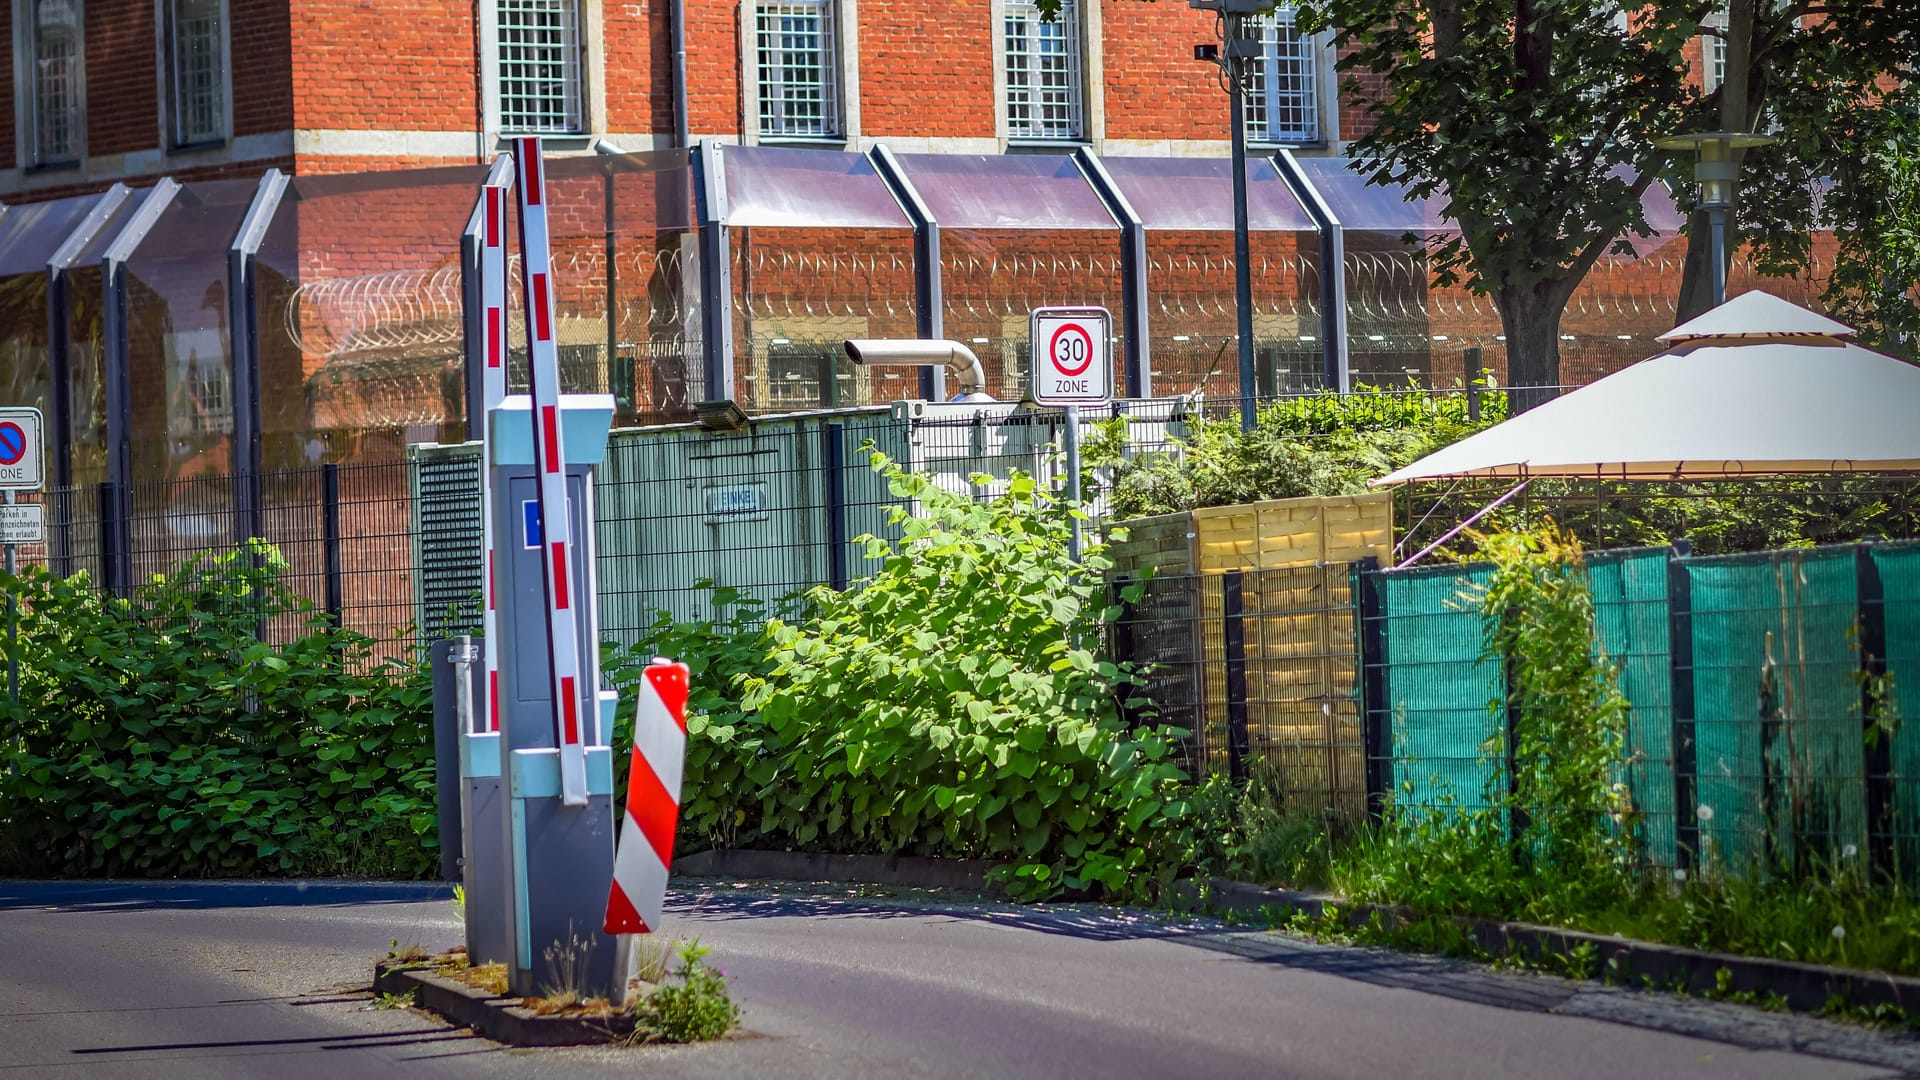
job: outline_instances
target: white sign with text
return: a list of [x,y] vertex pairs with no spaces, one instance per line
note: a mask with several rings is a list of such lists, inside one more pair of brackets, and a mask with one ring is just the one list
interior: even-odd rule
[[1112,394],[1111,316],[1105,309],[1096,307],[1048,307],[1033,310],[1029,319],[1033,402],[1045,406],[1098,405],[1109,402]]

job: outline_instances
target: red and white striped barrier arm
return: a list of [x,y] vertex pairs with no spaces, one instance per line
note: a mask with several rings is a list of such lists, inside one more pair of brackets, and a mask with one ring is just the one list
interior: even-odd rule
[[[507,172],[500,184],[486,184],[481,189],[482,217],[482,240],[480,254],[481,297],[483,309],[484,363],[482,375],[483,418],[500,405],[506,394],[506,363],[508,330],[505,235],[507,190],[512,186],[512,172]],[[499,655],[495,593],[493,516],[490,461],[484,451],[490,438],[490,423],[482,420],[481,511],[485,563],[483,581],[483,643],[488,710],[484,731],[500,731]]]
[[617,846],[613,879],[604,929],[607,934],[651,933],[659,928],[677,824],[687,741],[685,710],[689,689],[689,668],[683,663],[657,662],[645,669],[637,702],[626,811]]
[[548,610],[548,637],[563,804],[583,807],[588,801],[585,755],[586,720],[582,713],[582,661],[574,608],[578,596],[567,549],[572,542],[559,402],[560,384],[554,328],[556,324],[541,140],[535,136],[515,139],[517,207],[519,211],[523,285],[529,344],[529,382],[533,411],[535,459]]

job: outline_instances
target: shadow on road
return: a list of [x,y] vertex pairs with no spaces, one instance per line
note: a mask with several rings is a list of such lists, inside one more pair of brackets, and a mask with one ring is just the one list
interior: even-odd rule
[[1026,907],[988,901],[979,903],[904,902],[899,900],[807,895],[782,895],[724,888],[677,891],[668,897],[667,910],[680,920],[760,918],[855,918],[878,919],[937,916],[1096,941],[1178,938],[1215,931],[1213,924],[1186,926],[1160,915],[1092,905],[1038,905]]
[[1088,905],[1022,906],[990,902],[978,904],[923,902],[847,897],[773,894],[721,887],[693,890],[671,897],[667,908],[678,920],[695,921],[747,918],[866,919],[937,916],[1094,941],[1161,940],[1236,956],[1252,962],[1321,973],[1372,985],[1410,990],[1477,1004],[1530,1012],[1548,1012],[1573,997],[1573,987],[1557,981],[1504,975],[1445,958],[1404,954],[1383,949],[1319,944],[1272,932],[1225,927],[1215,921]]
[[418,1030],[374,1033],[365,1035],[334,1035],[294,1038],[206,1041],[77,1048],[70,1051],[73,1055],[88,1056],[115,1054],[160,1053],[183,1051],[285,1047],[310,1047],[321,1050],[341,1050],[420,1045],[426,1043],[457,1041],[497,1049],[479,1036],[467,1031],[449,1031],[443,1027]]
[[1537,977],[1501,974],[1464,962],[1439,957],[1405,954],[1373,947],[1325,945],[1270,932],[1226,930],[1182,937],[1183,944],[1238,956],[1254,962],[1328,974],[1375,986],[1404,989],[1482,1005],[1531,1012],[1548,1012],[1564,1004],[1577,992],[1571,984]]
[[95,881],[0,881],[0,911],[32,908],[95,912],[374,905],[431,902],[452,899],[452,885],[436,882],[261,881],[240,882],[99,880]]

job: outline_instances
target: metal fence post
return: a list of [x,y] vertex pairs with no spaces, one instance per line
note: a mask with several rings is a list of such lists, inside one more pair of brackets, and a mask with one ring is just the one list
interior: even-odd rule
[[102,585],[113,595],[124,598],[127,594],[122,574],[124,567],[119,541],[120,523],[116,485],[109,480],[97,484],[98,520],[98,543],[100,552]]
[[830,585],[839,592],[849,588],[846,472],[844,424],[831,423],[824,426],[825,497],[827,502],[828,565]]
[[[1518,774],[1520,770],[1518,725],[1525,712],[1517,704],[1514,697],[1515,677],[1512,656],[1502,657],[1501,688],[1505,714],[1505,736],[1504,765],[1508,799],[1507,816],[1510,842],[1516,864],[1525,865],[1529,853],[1522,839],[1530,824],[1530,814],[1517,798],[1520,793]],[[1518,618],[1518,612],[1509,610],[1502,617],[1508,619]]]
[[1697,864],[1700,838],[1697,805],[1696,707],[1694,682],[1691,581],[1686,559],[1690,554],[1690,545],[1683,539],[1673,545],[1668,564],[1669,642],[1676,854],[1676,860],[1682,870]]
[[1870,866],[1875,870],[1892,872],[1895,864],[1894,840],[1894,794],[1892,732],[1880,725],[1886,705],[1886,638],[1884,585],[1870,542],[1855,547],[1859,659],[1861,682],[1866,821]]
[[1464,350],[1464,357],[1466,373],[1466,390],[1468,415],[1470,422],[1479,423],[1481,416],[1481,385],[1484,378],[1483,351],[1480,347],[1471,347]]
[[[1115,614],[1108,622],[1108,652],[1113,662],[1123,668],[1132,663],[1136,654],[1134,621],[1137,616],[1134,606],[1126,601],[1125,593],[1133,583],[1131,576],[1119,576],[1108,582],[1108,604]],[[1122,715],[1130,731],[1139,724],[1138,710],[1133,704],[1141,695],[1140,689],[1122,691]],[[1199,781],[1200,775],[1195,770],[1194,779]]]
[[1227,570],[1223,576],[1223,632],[1225,659],[1225,685],[1227,716],[1227,743],[1229,775],[1235,781],[1246,780],[1249,774],[1248,759],[1250,755],[1243,589],[1243,570]]
[[1387,609],[1379,559],[1370,555],[1354,564],[1351,591],[1356,603],[1355,624],[1358,641],[1358,671],[1367,808],[1369,816],[1378,821],[1386,812],[1391,778],[1392,740],[1386,625]]
[[325,463],[322,468],[322,529],[325,607],[332,625],[338,629],[342,624],[343,596],[340,549],[339,494],[338,466],[334,463]]

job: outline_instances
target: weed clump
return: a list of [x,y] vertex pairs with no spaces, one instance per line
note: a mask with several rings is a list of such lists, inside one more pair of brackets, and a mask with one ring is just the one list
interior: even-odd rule
[[639,1031],[658,1041],[686,1043],[719,1039],[730,1033],[739,1022],[740,1010],[730,997],[724,971],[709,966],[704,959],[711,950],[694,940],[683,944],[679,954],[680,966],[673,976],[677,981],[660,986],[645,998],[637,1002],[634,1009]]

